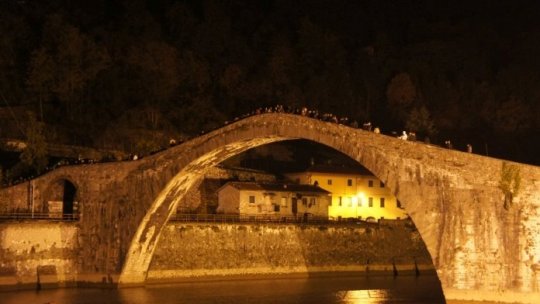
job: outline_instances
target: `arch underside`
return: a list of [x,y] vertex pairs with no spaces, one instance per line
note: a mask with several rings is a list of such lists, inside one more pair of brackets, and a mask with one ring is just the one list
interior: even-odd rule
[[[122,285],[140,284],[145,282],[150,263],[161,232],[169,218],[174,212],[178,204],[191,187],[197,183],[204,175],[208,169],[222,162],[231,157],[253,148],[275,142],[294,139],[304,139],[328,146],[350,157],[366,167],[386,183],[389,179],[374,173],[372,163],[365,164],[361,159],[370,160],[370,155],[364,155],[361,143],[353,141],[350,134],[344,133],[341,137],[337,134],[330,134],[330,136],[322,136],[316,129],[310,128],[311,133],[301,129],[280,128],[266,125],[260,130],[250,132],[240,127],[244,134],[236,132],[231,132],[231,136],[220,137],[217,145],[208,140],[199,147],[202,151],[195,159],[184,166],[170,181],[154,201],[141,223],[130,245],[119,281]],[[365,132],[360,130],[354,130],[355,132]],[[349,132],[353,130],[346,128]],[[204,147],[205,144],[211,148]]]
[[[120,278],[119,283],[125,285],[145,283],[147,272],[149,268],[153,253],[158,242],[161,232],[169,218],[174,212],[178,204],[191,187],[197,183],[204,175],[208,169],[222,162],[231,157],[253,148],[275,142],[294,139],[305,139],[331,147],[359,162],[386,183],[388,182],[388,177],[378,175],[373,169],[372,163],[369,163],[370,156],[364,154],[360,143],[356,142],[347,136],[337,136],[333,134],[322,138],[318,132],[308,132],[304,133],[298,130],[271,128],[268,133],[268,127],[259,132],[246,132],[251,134],[244,137],[235,135],[232,140],[221,145],[207,144],[214,147],[209,149],[183,167],[170,181],[154,201],[141,223],[130,246]],[[367,164],[361,159],[369,160]],[[359,130],[353,130],[357,132],[364,132]]]
[[162,230],[170,217],[174,212],[178,204],[193,185],[197,184],[209,169],[226,160],[247,150],[263,145],[279,141],[295,139],[286,137],[274,136],[266,136],[264,137],[254,138],[230,143],[215,149],[201,156],[188,164],[169,182],[165,188],[154,201],[141,223],[130,246],[122,272],[119,281],[122,284],[139,284],[145,281],[147,272],[150,265],[151,259]]

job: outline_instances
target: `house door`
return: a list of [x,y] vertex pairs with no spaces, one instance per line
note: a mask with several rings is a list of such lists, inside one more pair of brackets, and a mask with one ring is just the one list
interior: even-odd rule
[[292,198],[292,207],[291,207],[293,215],[296,216],[297,212],[297,198]]

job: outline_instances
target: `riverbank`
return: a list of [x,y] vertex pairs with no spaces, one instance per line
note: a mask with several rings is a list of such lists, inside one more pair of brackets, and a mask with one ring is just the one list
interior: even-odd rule
[[379,277],[384,276],[389,277],[396,276],[437,276],[436,272],[432,265],[401,265],[395,267],[387,264],[388,265],[371,265],[367,267],[352,266],[348,267],[340,267],[340,269],[327,267],[320,267],[306,271],[299,269],[270,269],[217,269],[210,271],[206,270],[192,271],[189,273],[174,271],[170,271],[148,272],[147,285],[195,282],[246,280],[285,279],[312,278],[339,277]]
[[[411,226],[377,226],[373,227],[277,224],[169,223],[165,228],[155,251],[146,277],[149,284],[196,280],[224,280],[260,277],[264,278],[298,276],[309,277],[323,275],[327,273],[373,275],[394,275],[394,269],[401,275],[415,275],[417,267],[421,274],[426,270],[434,271],[431,259],[417,231]],[[78,225],[71,223],[22,223],[0,225],[0,290],[46,289],[50,288],[79,287],[117,288],[120,270],[88,272],[82,271],[85,261],[80,255],[81,248]],[[118,253],[111,252],[109,258],[115,259]],[[22,241],[20,235],[26,235]]]

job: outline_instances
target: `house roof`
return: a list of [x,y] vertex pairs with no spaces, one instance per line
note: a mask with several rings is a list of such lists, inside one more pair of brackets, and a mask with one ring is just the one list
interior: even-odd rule
[[311,185],[300,184],[286,183],[270,183],[248,182],[242,182],[234,181],[226,183],[224,187],[229,185],[239,190],[263,191],[282,192],[288,192],[311,193],[322,194],[324,195],[331,193],[317,186]]
[[346,166],[324,165],[314,165],[310,167],[301,172],[295,172],[290,174],[304,173],[308,172],[313,173],[324,173],[337,174],[358,175],[366,175],[373,176],[373,173],[372,173],[364,167],[359,165],[357,166]]

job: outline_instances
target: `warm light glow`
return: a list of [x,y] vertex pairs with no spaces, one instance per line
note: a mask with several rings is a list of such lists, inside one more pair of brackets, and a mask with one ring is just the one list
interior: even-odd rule
[[374,289],[370,290],[357,290],[345,291],[340,294],[344,302],[342,303],[355,304],[373,304],[386,303],[388,299],[388,291],[383,289]]
[[[330,192],[332,197],[331,202],[328,208],[328,218],[337,220],[342,219],[380,220],[381,219],[391,220],[398,219],[405,219],[407,216],[404,210],[398,207],[397,200],[388,187],[383,186],[375,176],[355,174],[346,175],[334,173],[324,173],[310,172],[309,174],[305,173],[291,174],[289,178],[305,184],[313,184],[316,180],[320,187]],[[371,200],[371,207],[369,203]]]

